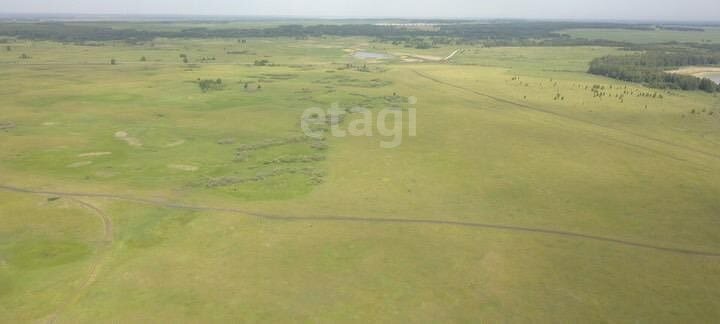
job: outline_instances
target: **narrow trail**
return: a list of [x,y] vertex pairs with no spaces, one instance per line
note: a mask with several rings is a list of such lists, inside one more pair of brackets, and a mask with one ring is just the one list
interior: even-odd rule
[[112,243],[114,239],[113,238],[113,224],[111,218],[100,209],[93,205],[84,201],[74,198],[72,200],[86,208],[92,211],[98,215],[103,223],[103,227],[104,231],[103,239],[105,242]]
[[[433,82],[491,99],[495,101],[503,103],[528,110],[544,113],[567,120],[597,127],[602,129],[609,130],[623,134],[630,135],[644,140],[687,151],[710,158],[716,159],[720,159],[720,154],[712,153],[660,139],[648,136],[631,131],[602,124],[570,116],[546,109],[536,107],[495,96],[438,79],[414,69],[410,69],[417,75]],[[663,155],[676,159],[683,160],[664,153]],[[635,144],[619,141],[627,145],[638,146]]]
[[452,226],[491,229],[522,233],[531,233],[596,241],[626,246],[684,255],[711,257],[720,257],[720,252],[712,252],[681,248],[662,246],[620,239],[559,230],[497,224],[492,224],[444,220],[418,219],[394,218],[382,218],[339,216],[288,216],[268,214],[233,208],[201,206],[158,200],[132,197],[128,196],[99,193],[87,193],[35,190],[15,187],[6,185],[0,185],[0,189],[8,191],[23,193],[72,197],[101,198],[133,202],[174,209],[235,213],[268,220],[283,221],[306,221],[360,223],[387,224],[447,225]]
[[453,58],[460,50],[461,49],[458,49],[456,50],[449,55],[443,59],[443,61],[447,61]]
[[96,214],[101,220],[103,224],[103,242],[99,249],[95,260],[90,266],[88,276],[73,296],[68,299],[52,314],[46,317],[48,319],[44,322],[51,324],[56,323],[61,314],[70,307],[78,302],[86,292],[89,287],[95,283],[102,267],[109,260],[109,251],[114,240],[113,229],[113,224],[111,218],[100,209],[89,203],[76,198],[78,196],[67,196],[72,201]]

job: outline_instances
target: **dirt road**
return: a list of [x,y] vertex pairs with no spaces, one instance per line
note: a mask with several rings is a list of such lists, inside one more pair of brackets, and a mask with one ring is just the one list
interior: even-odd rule
[[269,220],[282,221],[303,221],[332,222],[389,224],[445,225],[499,230],[522,233],[530,233],[589,240],[611,243],[619,245],[646,249],[677,254],[711,257],[720,257],[720,252],[712,252],[673,247],[662,246],[615,238],[558,230],[510,225],[480,223],[446,220],[391,218],[356,217],[348,216],[297,216],[275,215],[233,208],[190,205],[167,201],[101,193],[87,193],[35,190],[5,185],[0,185],[0,189],[8,191],[44,195],[52,195],[70,197],[101,198],[133,202],[175,209],[236,213]]

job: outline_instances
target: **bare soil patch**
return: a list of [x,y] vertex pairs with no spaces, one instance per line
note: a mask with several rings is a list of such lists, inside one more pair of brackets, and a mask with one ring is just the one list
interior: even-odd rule
[[184,144],[185,142],[185,140],[179,140],[174,142],[166,144],[165,147],[168,148],[179,146]]
[[0,121],[0,130],[7,130],[12,129],[16,127],[16,124],[12,122],[8,121]]
[[130,135],[125,131],[119,131],[114,134],[115,138],[122,140],[128,143],[128,145],[136,147],[139,147],[143,145],[141,141],[136,138],[128,136]]
[[72,163],[66,166],[68,168],[77,168],[87,166],[93,163],[92,161],[82,161],[78,162]]
[[178,164],[171,164],[167,166],[169,167],[169,168],[182,171],[187,171],[191,172],[196,171],[200,168],[199,167],[190,165]]
[[83,153],[78,155],[78,157],[96,157],[101,156],[110,155],[113,153],[111,152],[90,152],[88,153]]

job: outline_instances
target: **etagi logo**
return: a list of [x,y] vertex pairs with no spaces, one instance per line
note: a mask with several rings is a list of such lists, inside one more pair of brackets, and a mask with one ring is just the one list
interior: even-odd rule
[[402,144],[404,128],[407,128],[408,136],[412,137],[416,136],[416,108],[412,107],[418,100],[414,97],[408,97],[406,102],[410,106],[405,108],[399,107],[386,108],[375,111],[366,108],[358,107],[343,109],[335,102],[328,110],[316,107],[306,109],[303,113],[301,119],[301,127],[305,135],[312,138],[321,139],[329,132],[332,137],[360,136],[373,137],[376,133],[385,138],[392,138],[388,140],[380,140],[380,148],[395,148]]

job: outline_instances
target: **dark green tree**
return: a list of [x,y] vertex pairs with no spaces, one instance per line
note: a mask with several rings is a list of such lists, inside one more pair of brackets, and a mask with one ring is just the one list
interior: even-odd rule
[[718,85],[716,84],[711,80],[707,78],[704,78],[700,80],[699,89],[710,93],[714,92],[718,90]]

